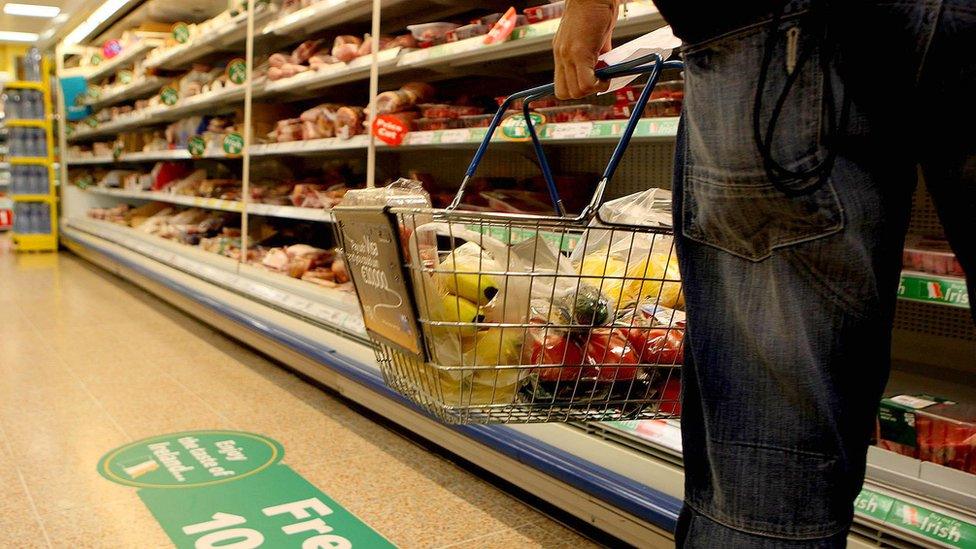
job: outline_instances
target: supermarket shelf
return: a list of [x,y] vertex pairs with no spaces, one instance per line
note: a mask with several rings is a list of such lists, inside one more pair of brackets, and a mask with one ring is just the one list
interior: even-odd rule
[[[142,200],[163,202],[201,208],[233,212],[242,212],[245,208],[244,202],[227,200],[180,195],[163,192],[138,191],[119,189],[113,189],[93,186],[84,189],[88,192],[109,196]],[[254,203],[247,205],[247,211],[252,214],[273,217],[326,222],[330,222],[334,220],[332,212],[324,209]]]
[[11,81],[2,83],[2,88],[30,89],[34,90],[43,91],[45,85],[41,82],[25,81]]
[[[288,95],[298,97],[305,97],[313,95],[315,91],[345,83],[367,79],[370,71],[370,56],[364,56],[347,63],[337,63],[326,66],[318,70],[310,70],[289,78],[266,82],[262,89],[253,91],[255,98],[262,98],[280,95]],[[399,48],[381,51],[378,65],[382,73],[386,69],[396,66]]]
[[243,86],[237,86],[210,93],[197,95],[189,97],[172,106],[162,105],[142,110],[106,123],[98,125],[90,129],[80,130],[67,137],[69,142],[79,141],[107,135],[114,135],[133,128],[162,123],[205,112],[212,112],[226,107],[231,104],[243,101],[245,90]]
[[[482,36],[434,47],[408,51],[397,48],[380,52],[379,75],[405,73],[414,70],[429,69],[435,72],[449,72],[454,69],[494,61],[499,61],[551,50],[551,43],[560,20],[551,20],[518,28],[508,41],[485,47]],[[369,57],[364,57],[347,64],[336,64],[317,71],[308,71],[292,77],[268,83],[255,97],[281,95],[296,97],[306,97],[314,95],[314,91],[345,83],[367,79],[369,75]],[[622,10],[615,32],[615,37],[625,37],[645,33],[665,24],[663,19],[651,2],[640,1],[627,4],[627,10]]]
[[[158,50],[160,54],[147,57],[143,66],[152,69],[161,69],[174,70],[182,68],[213,53],[224,51],[243,50],[242,45],[246,37],[247,25],[247,12],[241,12],[227,22],[221,27],[203,36],[197,36],[183,44]],[[255,15],[255,27],[265,24],[275,12],[268,4],[257,4],[259,11]]]
[[358,304],[353,294],[323,287],[249,265],[242,265],[233,259],[108,222],[88,219],[67,219],[68,226],[116,243],[166,264],[235,292],[339,331],[365,340],[366,334]]
[[170,150],[151,151],[124,153],[118,158],[111,156],[90,156],[71,158],[67,159],[68,166],[82,165],[115,164],[138,162],[147,162],[181,160],[188,160],[196,158],[207,159],[215,159],[228,158],[237,159],[241,156],[228,156],[221,151],[217,154],[206,154],[194,158],[187,149],[174,149]]
[[18,251],[53,251],[57,249],[57,244],[58,240],[56,235],[48,234],[22,234],[14,233],[13,238],[15,246]]
[[[244,298],[155,261],[119,245],[69,227],[65,231],[67,245],[82,256],[141,285],[213,325],[249,343],[359,403],[443,447],[483,467],[629,543],[639,546],[667,546],[680,506],[680,499],[653,486],[659,476],[659,464],[635,454],[580,434],[562,425],[498,426],[447,426],[428,418],[385,386],[370,347],[332,334]],[[646,481],[637,480],[615,469],[624,462]],[[582,455],[575,452],[582,447],[598,453]]]
[[46,165],[50,163],[51,159],[47,157],[8,157],[7,160],[12,165]]
[[899,298],[914,301],[939,304],[956,307],[969,308],[970,306],[965,278],[939,275],[910,271],[903,271],[898,292]]
[[56,197],[48,194],[14,194],[9,197],[16,202],[52,202],[56,201]]
[[123,66],[134,63],[150,51],[163,44],[163,40],[152,38],[144,38],[124,49],[114,57],[105,61],[93,68],[85,68],[76,70],[66,71],[66,75],[73,76],[82,76],[91,81],[97,80],[114,72]]
[[[545,124],[538,128],[540,138],[543,142],[579,145],[617,142],[625,124],[625,120]],[[378,151],[391,152],[429,148],[446,148],[475,147],[483,140],[487,128],[464,128],[460,129],[411,132],[406,135],[402,144],[396,147],[377,142]],[[333,138],[254,145],[249,153],[253,156],[282,155],[321,155],[333,152],[364,149],[368,146],[368,135],[358,135],[348,140]],[[636,142],[674,139],[677,131],[678,118],[650,118],[640,120],[632,138]],[[497,130],[492,142],[503,143],[521,143],[521,141],[506,140]]]
[[[259,35],[307,35],[327,27],[332,27],[367,16],[371,13],[371,2],[367,0],[321,0],[308,6],[287,14],[283,14],[271,21],[260,31]],[[389,0],[383,0],[383,6],[397,2]]]
[[95,110],[130,99],[135,99],[147,95],[156,90],[160,89],[168,80],[163,78],[153,76],[149,76],[135,81],[125,86],[115,86],[97,99],[87,101],[85,104]]
[[7,127],[18,128],[38,128],[42,129],[46,128],[48,124],[48,120],[26,119],[6,119],[3,124]]

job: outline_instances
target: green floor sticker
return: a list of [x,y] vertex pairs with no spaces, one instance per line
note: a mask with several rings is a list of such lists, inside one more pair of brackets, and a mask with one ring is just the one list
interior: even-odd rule
[[236,431],[190,431],[147,438],[118,448],[105,455],[98,464],[100,474],[111,481],[140,488],[137,493],[177,547],[200,549],[222,547],[240,549],[265,548],[391,548],[391,543],[289,467],[279,463],[285,451],[278,442],[258,434]]

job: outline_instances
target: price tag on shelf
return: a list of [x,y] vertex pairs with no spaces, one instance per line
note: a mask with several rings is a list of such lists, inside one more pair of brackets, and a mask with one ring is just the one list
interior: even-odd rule
[[470,140],[470,134],[469,130],[465,128],[458,129],[442,130],[440,133],[440,143],[462,143]]
[[545,133],[546,137],[553,139],[576,139],[590,137],[595,125],[591,122],[578,122],[576,123],[569,123],[551,124],[546,126],[547,130]]
[[233,58],[228,64],[226,70],[226,75],[229,81],[239,85],[244,83],[247,78],[247,68],[246,61],[241,58]]
[[133,72],[130,70],[122,70],[117,73],[117,77],[119,82],[124,85],[127,85],[131,83],[133,79]]
[[396,116],[386,114],[377,116],[374,121],[372,129],[374,135],[389,146],[399,146],[410,131],[408,125]]
[[179,91],[175,88],[171,86],[165,86],[160,92],[160,98],[163,103],[168,106],[172,106],[176,104],[179,100]]
[[225,135],[223,139],[222,146],[225,153],[230,156],[236,156],[241,154],[244,146],[244,140],[242,135],[236,132],[232,132]]
[[103,58],[102,54],[98,53],[94,53],[90,58],[89,64],[93,66],[97,66],[100,65],[103,60]]
[[206,152],[206,142],[202,136],[198,135],[194,135],[188,139],[187,148],[192,157],[200,157]]
[[420,132],[410,132],[406,138],[404,143],[411,145],[424,145],[434,143],[435,134],[438,132],[432,131],[422,131]]
[[[513,114],[502,121],[499,127],[502,139],[513,141],[526,141],[530,139],[526,122],[523,114]],[[542,114],[531,112],[530,116],[534,125],[538,130],[546,120]]]
[[174,41],[180,44],[186,43],[189,39],[190,32],[187,24],[183,22],[178,22],[173,25],[171,30]]
[[121,53],[122,49],[120,42],[116,39],[112,39],[105,42],[102,48],[102,53],[105,59],[110,59]]

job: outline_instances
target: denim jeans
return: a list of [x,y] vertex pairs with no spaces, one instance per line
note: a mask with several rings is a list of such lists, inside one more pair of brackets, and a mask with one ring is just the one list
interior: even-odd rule
[[[834,2],[828,17],[834,38],[828,55],[810,24],[814,6],[808,1],[788,1],[777,29],[770,29],[769,19],[684,48],[686,95],[676,151],[674,217],[688,312],[687,350],[683,376],[683,443],[686,474],[685,505],[676,534],[679,547],[844,547],[853,516],[853,501],[862,487],[868,444],[889,371],[891,331],[903,248],[919,164],[953,247],[966,272],[976,276],[976,56],[976,8],[962,0],[869,2]],[[836,155],[825,183],[812,193],[797,196],[770,183],[753,136],[753,101],[768,32],[777,32],[761,115],[764,126],[789,73],[801,71],[783,106],[771,150],[776,162],[797,171],[815,165],[832,150]],[[851,99],[850,115],[829,147],[826,138],[825,70],[839,107],[843,95]],[[792,65],[789,35],[811,57],[801,65]],[[812,182],[799,180],[786,184],[800,189]]]

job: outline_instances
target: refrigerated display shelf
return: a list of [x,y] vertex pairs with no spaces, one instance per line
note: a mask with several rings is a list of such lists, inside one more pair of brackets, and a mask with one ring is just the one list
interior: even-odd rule
[[200,159],[220,159],[224,158],[239,159],[240,155],[227,155],[222,150],[215,154],[206,154],[199,156],[194,156],[186,149],[170,149],[172,150],[147,151],[124,153],[117,158],[110,156],[84,156],[66,159],[68,166],[106,164],[116,164],[136,162],[147,162]]
[[[186,67],[194,62],[214,53],[228,51],[242,51],[247,32],[247,11],[242,11],[221,27],[211,32],[196,35],[185,43],[159,50],[159,54],[148,56],[144,63],[145,68],[174,70]],[[257,10],[254,17],[255,26],[264,25],[277,11],[268,3],[255,3]]]
[[135,62],[144,56],[150,51],[158,47],[163,44],[163,40],[152,38],[142,38],[137,42],[127,47],[112,58],[101,63],[94,68],[84,67],[80,67],[76,69],[66,69],[64,76],[84,76],[86,80],[93,81],[112,73],[121,67]]
[[[429,69],[438,72],[448,72],[452,69],[493,61],[499,61],[544,52],[551,48],[551,43],[559,23],[558,19],[519,27],[506,42],[487,46],[483,44],[483,37],[476,37],[433,47],[413,50],[391,49],[380,52],[379,75],[384,76],[396,73],[405,75],[414,70]],[[255,98],[282,95],[298,98],[314,96],[316,91],[341,84],[369,79],[370,56],[365,56],[357,59],[348,64],[335,64],[316,71],[307,71],[295,76],[268,83],[263,90],[255,93]],[[621,9],[614,35],[619,38],[645,33],[664,25],[663,19],[651,2],[642,0],[627,4],[627,10]]]
[[265,304],[365,342],[366,333],[355,296],[339,290],[333,290],[296,280],[282,274],[268,272],[260,268],[240,263],[233,259],[104,221],[88,219],[67,219],[66,226],[109,241],[187,273]]
[[115,86],[105,92],[96,99],[92,99],[84,103],[89,106],[94,110],[131,99],[136,99],[149,94],[154,91],[159,89],[168,81],[166,79],[154,76],[148,76],[134,81],[124,86]]
[[138,127],[164,123],[201,113],[217,111],[244,100],[245,90],[244,86],[233,86],[214,92],[191,96],[184,99],[172,106],[161,105],[141,110],[128,115],[120,116],[113,120],[90,128],[77,131],[67,137],[68,142],[86,140],[102,136],[113,135]]
[[172,193],[105,188],[94,186],[84,189],[88,192],[109,196],[149,201],[157,201],[200,208],[234,212],[242,212],[246,209],[249,214],[290,219],[326,222],[332,222],[334,217],[331,211],[324,209],[257,203],[250,203],[245,206],[245,202],[192,196],[178,195]]
[[[542,142],[578,145],[601,143],[613,143],[618,140],[627,120],[606,120],[600,121],[544,124],[536,128]],[[463,128],[458,129],[409,132],[400,146],[389,146],[377,141],[378,150],[389,152],[427,148],[441,148],[474,147],[480,144],[487,132],[487,128]],[[369,138],[365,135],[357,135],[350,139],[331,138],[253,145],[249,153],[253,156],[282,155],[313,155],[367,148]],[[640,120],[633,136],[635,142],[673,139],[677,132],[678,118],[648,118]],[[521,143],[526,140],[506,138],[501,130],[497,130],[492,140],[498,143]]]
[[970,308],[968,292],[965,278],[931,274],[913,271],[903,271],[898,290],[898,298],[914,301],[941,304],[955,307]]
[[[281,14],[263,27],[258,35],[307,35],[323,29],[362,19],[368,20],[371,13],[372,5],[371,0],[320,0],[288,14]],[[406,0],[381,0],[381,8],[386,8],[403,2]]]

